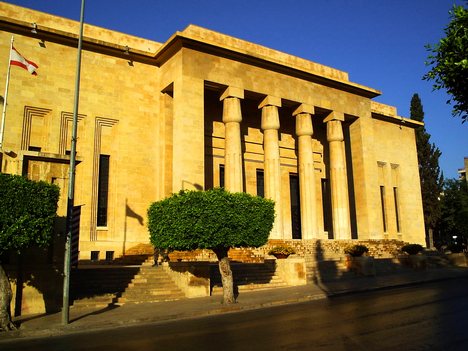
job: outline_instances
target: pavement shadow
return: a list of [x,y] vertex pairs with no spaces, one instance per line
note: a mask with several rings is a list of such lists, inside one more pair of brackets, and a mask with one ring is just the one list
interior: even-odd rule
[[90,316],[99,315],[106,312],[119,308],[120,306],[114,304],[110,304],[104,308],[100,309],[99,310],[86,313],[83,314],[77,317],[73,318],[70,319],[70,323],[76,322],[80,320]]

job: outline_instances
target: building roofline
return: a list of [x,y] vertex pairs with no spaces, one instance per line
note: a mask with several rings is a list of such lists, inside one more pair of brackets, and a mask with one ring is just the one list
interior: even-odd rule
[[[282,73],[346,91],[358,95],[371,98],[381,95],[380,91],[347,80],[347,73],[322,65],[268,48],[209,30],[198,26],[190,25],[183,32],[179,31],[173,34],[160,48],[155,54],[155,58],[158,66],[162,65],[171,57],[183,47],[221,56]],[[272,55],[261,54],[266,51]],[[231,45],[228,43],[234,43],[237,45]],[[320,69],[326,73],[319,72]],[[221,43],[223,41],[229,44]]]

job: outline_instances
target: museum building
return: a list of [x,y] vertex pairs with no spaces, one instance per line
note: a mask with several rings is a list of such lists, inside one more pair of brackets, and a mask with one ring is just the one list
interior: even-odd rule
[[[414,129],[423,124],[398,115],[396,108],[373,101],[381,91],[352,82],[345,72],[236,38],[193,25],[174,33],[164,44],[85,24],[84,32],[77,139],[75,204],[80,206],[79,255],[80,260],[113,259],[149,242],[146,213],[150,204],[182,189],[207,189],[215,187],[267,197],[275,201],[276,218],[270,238],[276,240],[376,240],[389,239],[425,244],[425,234]],[[62,189],[58,216],[66,217],[67,194],[79,22],[4,3],[0,4],[0,85],[5,86],[11,37],[18,52],[38,65],[37,76],[14,66],[11,70],[4,134],[0,156],[1,172],[24,175],[31,179],[55,183]]]

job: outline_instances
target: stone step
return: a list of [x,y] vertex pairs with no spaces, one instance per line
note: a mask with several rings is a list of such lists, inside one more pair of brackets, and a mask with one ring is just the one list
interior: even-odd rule
[[124,292],[120,297],[124,297],[128,299],[138,299],[143,298],[146,296],[164,296],[168,295],[173,296],[182,297],[186,296],[178,289],[177,288],[173,289],[169,289],[151,290],[133,290]]
[[[260,284],[256,284],[238,285],[237,288],[239,292],[246,291],[253,291],[262,290],[273,289],[281,287],[286,287],[287,285],[286,283],[282,282],[282,283]],[[211,292],[212,295],[222,295],[223,291],[223,290],[222,286],[213,286]]]
[[128,299],[123,297],[119,297],[116,301],[116,304],[121,304],[132,303],[137,304],[143,302],[157,302],[174,301],[179,300],[185,298],[185,296],[180,297],[176,296],[153,296],[149,297],[142,297],[142,298],[138,300]]
[[90,297],[83,298],[72,300],[71,305],[70,307],[74,308],[95,307],[104,307],[109,305],[112,304],[115,299],[116,298],[114,294],[104,294],[102,295],[101,295]]

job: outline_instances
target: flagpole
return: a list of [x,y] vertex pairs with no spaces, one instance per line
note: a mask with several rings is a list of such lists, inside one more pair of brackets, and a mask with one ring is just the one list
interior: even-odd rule
[[80,26],[80,30],[79,34],[76,73],[74,103],[72,130],[69,175],[68,190],[67,213],[67,233],[65,246],[64,269],[63,299],[62,316],[62,324],[66,326],[69,322],[69,289],[70,285],[71,257],[71,244],[73,223],[74,201],[75,174],[77,131],[80,81],[81,65],[81,56],[83,36],[84,16],[85,0],[81,0]]
[[5,91],[3,105],[2,118],[0,128],[0,149],[4,148],[3,147],[4,131],[5,127],[5,123],[7,104],[7,100],[9,87],[9,83],[11,66],[11,53],[13,46],[14,36],[11,37],[10,52],[9,50],[8,66],[7,73]]

